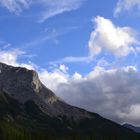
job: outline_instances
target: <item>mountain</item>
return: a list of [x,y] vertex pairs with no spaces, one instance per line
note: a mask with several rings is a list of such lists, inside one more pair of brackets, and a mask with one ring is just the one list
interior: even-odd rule
[[130,124],[124,124],[123,126],[127,128],[129,128],[138,133],[140,133],[140,127],[137,127]]
[[57,139],[57,140],[61,139],[74,140],[89,140],[87,139],[94,140],[135,140],[140,139],[139,135],[131,130],[109,120],[104,118],[99,115],[70,105],[66,103],[59,98],[50,90],[43,85],[39,79],[38,75],[35,71],[24,68],[19,67],[15,67],[0,63],[0,140],[50,140]]

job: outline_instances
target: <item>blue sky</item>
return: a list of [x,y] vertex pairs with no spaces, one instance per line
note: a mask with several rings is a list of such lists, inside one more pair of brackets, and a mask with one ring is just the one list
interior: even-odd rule
[[[104,3],[100,0],[96,1],[84,0],[62,1],[64,2],[54,1],[54,6],[49,0],[45,2],[43,0],[34,2],[25,0],[24,3],[13,0],[1,2],[0,15],[1,19],[0,26],[2,27],[0,32],[1,40],[5,42],[5,44],[10,44],[10,47],[5,49],[14,49],[16,48],[24,52],[28,55],[32,55],[34,57],[22,57],[17,60],[25,62],[31,61],[37,65],[41,67],[45,68],[49,66],[51,62],[56,62],[66,57],[88,57],[89,53],[88,43],[91,33],[94,29],[95,24],[91,21],[98,16],[111,20],[113,24],[121,27],[125,26],[129,26],[133,27],[137,32],[139,30],[138,26],[139,20],[138,16],[134,14],[130,15],[130,13],[126,12],[121,13],[116,18],[114,15],[114,10],[116,6],[117,1],[113,0],[108,3]],[[85,74],[91,70],[98,60],[94,59],[101,59],[105,54],[93,59],[91,63],[87,63],[83,62],[79,63],[72,63],[70,62],[66,64],[70,67],[69,71],[71,74],[77,71],[83,74]],[[111,56],[105,56],[110,62],[110,59],[115,59]],[[82,70],[83,65],[86,69]],[[63,9],[62,13],[58,13]],[[55,15],[51,15],[54,11]],[[4,47],[2,43],[1,48]],[[45,14],[47,16],[45,20]]]
[[140,29],[139,25],[140,17],[140,0],[112,0],[105,2],[102,0],[36,0],[0,0],[0,61],[15,66],[21,66],[38,71],[40,79],[45,85],[56,93],[56,94],[69,103],[74,105],[79,106],[98,113],[108,118],[121,123],[127,122],[140,125],[139,113],[140,107],[139,87],[140,77],[139,71],[140,64],[139,60],[140,58]]

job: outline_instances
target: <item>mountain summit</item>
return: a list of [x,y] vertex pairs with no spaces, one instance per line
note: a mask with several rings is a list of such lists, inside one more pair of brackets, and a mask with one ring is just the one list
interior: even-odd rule
[[1,63],[0,64],[0,90],[6,93],[11,97],[23,104],[30,100],[34,101],[35,104],[45,113],[51,116],[62,116],[64,115],[68,117],[73,117],[73,119],[79,120],[83,118],[88,117],[90,118],[90,116],[87,112],[83,110],[79,110],[78,108],[70,106],[61,100],[50,90],[43,85],[39,79],[37,72],[33,71],[34,70],[29,70],[25,68],[18,67],[14,67]]
[[95,113],[92,113],[80,108],[74,107],[66,103],[59,98],[50,90],[43,85],[39,79],[38,75],[35,71],[24,68],[19,67],[15,67],[0,63],[0,139],[5,140],[12,140],[11,136],[15,140],[15,138],[28,140],[29,139],[24,137],[30,136],[30,139],[37,140],[43,139],[43,140],[47,137],[51,135],[51,139],[55,136],[59,137],[72,136],[80,136],[84,139],[88,135],[92,140],[92,137],[99,140],[101,139],[104,140],[108,138],[111,140],[115,139],[122,140],[133,140],[138,139],[139,135],[131,130],[124,127],[118,124],[106,119]]

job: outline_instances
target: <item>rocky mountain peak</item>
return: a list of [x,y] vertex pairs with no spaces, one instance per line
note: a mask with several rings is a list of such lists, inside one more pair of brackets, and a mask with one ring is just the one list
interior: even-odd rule
[[18,67],[14,67],[9,65],[3,64],[5,63],[0,63],[0,77],[2,78],[6,78],[7,76],[8,80],[10,77],[11,79],[15,77],[17,78],[15,79],[19,79],[21,80],[17,82],[24,82],[24,80],[27,84],[27,82],[30,83],[38,84],[39,82],[38,74],[34,71],[33,70],[29,70],[25,68]]
[[[25,68],[17,67],[10,66],[3,63],[0,63],[0,90],[2,90],[8,93],[10,94],[8,95],[14,96],[14,97],[22,102],[24,102],[31,98],[31,99],[35,99],[36,97],[34,96],[38,95],[41,99],[41,97],[44,98],[44,95],[47,99],[47,96],[49,101],[49,97],[54,96],[54,94],[47,91],[49,91],[48,89],[44,87],[44,86],[40,81],[37,72],[36,72],[33,70],[29,70]],[[45,90],[43,89],[45,88]]]
[[17,67],[10,66],[2,63],[0,63],[0,92],[4,92],[9,95],[13,98],[17,100],[21,103],[24,104],[28,101],[33,101],[42,111],[51,116],[64,116],[64,115],[75,120],[79,120],[86,117],[86,118],[91,117],[86,111],[71,106],[64,102],[56,96],[53,92],[43,85],[39,79],[37,72],[33,71],[34,70],[29,70],[25,68]]

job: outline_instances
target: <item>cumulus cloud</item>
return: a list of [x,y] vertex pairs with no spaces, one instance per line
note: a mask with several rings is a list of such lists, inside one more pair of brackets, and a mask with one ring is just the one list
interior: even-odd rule
[[61,64],[59,68],[63,73],[68,73],[66,72],[70,69],[68,67],[63,64]]
[[17,58],[18,56],[23,54],[23,52],[18,50],[5,51],[1,50],[3,51],[0,51],[0,61],[7,64],[16,65],[17,61]]
[[114,16],[117,16],[119,14],[123,11],[129,11],[133,9],[134,8],[138,9],[139,11],[140,9],[140,1],[138,0],[118,0],[116,7],[114,11]]
[[29,69],[36,69],[37,66],[34,64],[30,62],[26,63],[22,63],[18,62],[18,58],[26,53],[22,51],[21,51],[18,49],[15,49],[11,50],[0,50],[0,62],[10,65],[17,66],[25,67]]
[[[52,0],[54,1],[50,0],[34,0],[36,1],[32,0],[0,0],[0,4],[4,7],[8,9],[11,13],[18,14],[19,14],[26,9],[28,9],[32,6],[37,5],[41,7],[39,11],[38,11],[40,19],[39,18],[39,22],[43,22],[49,18],[50,18],[57,15],[61,14],[65,12],[67,12],[78,9],[80,7],[84,0]],[[37,14],[36,16],[38,16]]]
[[105,70],[103,67],[97,66],[90,73],[85,76],[81,75],[82,74],[76,73],[71,76],[67,74],[65,74],[57,70],[52,72],[45,71],[41,73],[40,72],[40,77],[44,84],[51,89],[60,97],[64,100],[73,105],[84,108],[91,111],[96,112],[107,118],[108,118],[120,123],[128,122],[134,124],[140,125],[139,113],[140,107],[140,92],[139,94],[140,88],[140,74],[137,69],[133,66],[124,67],[119,69],[117,69]]
[[114,25],[111,20],[107,19],[103,18],[105,17],[99,17],[99,16],[94,19],[95,26],[95,30],[91,33],[90,39],[88,44],[90,51],[91,55],[94,56],[99,54],[103,51],[110,53],[118,57],[125,56],[126,56],[130,53],[136,50],[135,49],[135,48],[132,46],[138,44],[138,42],[136,38],[136,33],[132,28],[128,27],[119,27]]
[[66,74],[64,70],[68,68],[67,67],[63,65],[61,65],[58,69],[56,69],[52,72],[47,71],[49,70],[43,70],[39,71],[39,76],[44,85],[45,85],[49,88],[54,91],[56,91],[58,87],[58,85],[63,83],[63,84],[68,82],[68,77],[70,76]]

